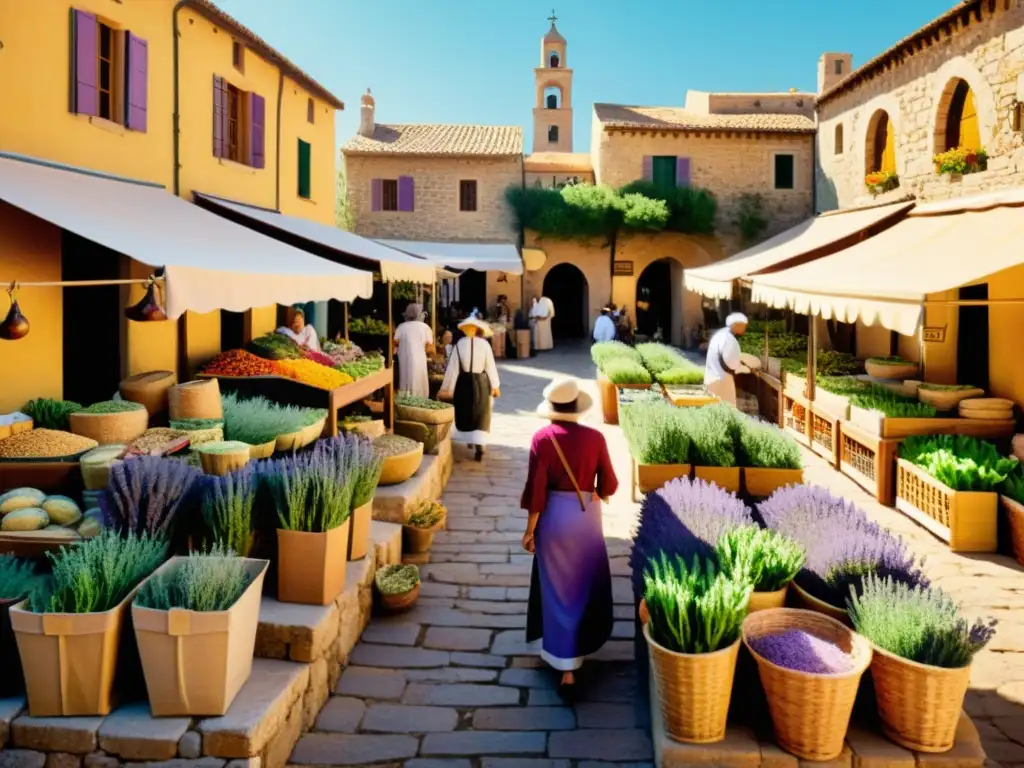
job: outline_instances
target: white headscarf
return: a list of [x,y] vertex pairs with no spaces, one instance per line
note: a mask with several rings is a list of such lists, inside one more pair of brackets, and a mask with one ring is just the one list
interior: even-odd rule
[[735,312],[729,315],[726,319],[725,326],[729,328],[736,324],[748,324],[748,318],[743,313]]

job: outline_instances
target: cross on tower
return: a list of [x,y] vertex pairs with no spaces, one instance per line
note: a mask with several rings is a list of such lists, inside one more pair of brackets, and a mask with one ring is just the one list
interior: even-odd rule
[[553,25],[557,20],[557,16],[555,15],[555,11],[556,10],[552,9],[551,16],[546,20],[549,20],[552,24]]

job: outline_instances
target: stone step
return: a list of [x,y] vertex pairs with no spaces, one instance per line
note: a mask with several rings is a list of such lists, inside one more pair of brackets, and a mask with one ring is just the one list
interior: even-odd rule
[[453,462],[451,440],[447,439],[438,445],[438,456],[425,455],[420,468],[414,476],[403,483],[391,486],[381,486],[376,489],[373,505],[373,518],[378,521],[402,524],[423,501],[441,499],[451,473]]

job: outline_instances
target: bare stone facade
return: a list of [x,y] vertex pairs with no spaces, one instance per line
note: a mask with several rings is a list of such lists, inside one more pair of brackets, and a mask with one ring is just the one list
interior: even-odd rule
[[[845,84],[824,92],[818,103],[818,153],[816,209],[820,211],[854,206],[873,200],[865,186],[865,174],[869,172],[872,116],[883,109],[892,123],[899,187],[878,198],[878,202],[911,194],[922,200],[950,198],[1024,184],[1024,135],[1019,124],[1019,101],[1024,101],[1024,2],[1020,0],[968,3],[926,27],[895,53],[892,62],[876,69],[870,66],[872,78],[853,77]],[[956,81],[967,81],[974,99],[981,145],[989,155],[988,170],[962,176],[938,175],[932,158],[946,148],[946,122]]]

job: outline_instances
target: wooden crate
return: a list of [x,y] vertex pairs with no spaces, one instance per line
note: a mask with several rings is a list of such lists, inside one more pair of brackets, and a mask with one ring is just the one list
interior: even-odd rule
[[863,431],[883,438],[894,439],[917,435],[949,434],[954,435],[965,435],[981,439],[996,440],[1011,438],[1017,429],[1015,420],[997,420],[954,418],[889,418],[878,412],[850,405],[850,421]]
[[638,502],[641,496],[658,490],[670,481],[683,477],[689,477],[691,473],[691,465],[638,465],[635,459],[631,458],[632,500]]
[[811,443],[809,428],[811,414],[809,403],[806,399],[783,392],[781,396],[782,404],[782,429],[805,447],[810,447]]
[[787,372],[783,372],[782,378],[783,390],[786,395],[806,399],[808,396],[808,388],[807,377]]
[[875,497],[879,502],[888,506],[894,506],[894,473],[896,454],[901,440],[883,438],[866,432],[847,420],[841,420],[839,428],[839,470]]
[[998,494],[994,492],[973,492],[953,490],[918,467],[903,459],[897,459],[896,482],[896,508],[950,545],[951,552],[993,553],[997,550]]
[[840,426],[842,419],[830,413],[813,402],[810,408],[810,444],[811,450],[829,462],[833,467],[838,468],[839,462],[840,438],[841,431]]
[[781,382],[775,377],[762,371],[758,373],[758,401],[760,414],[763,419],[777,425],[782,426],[781,403]]

